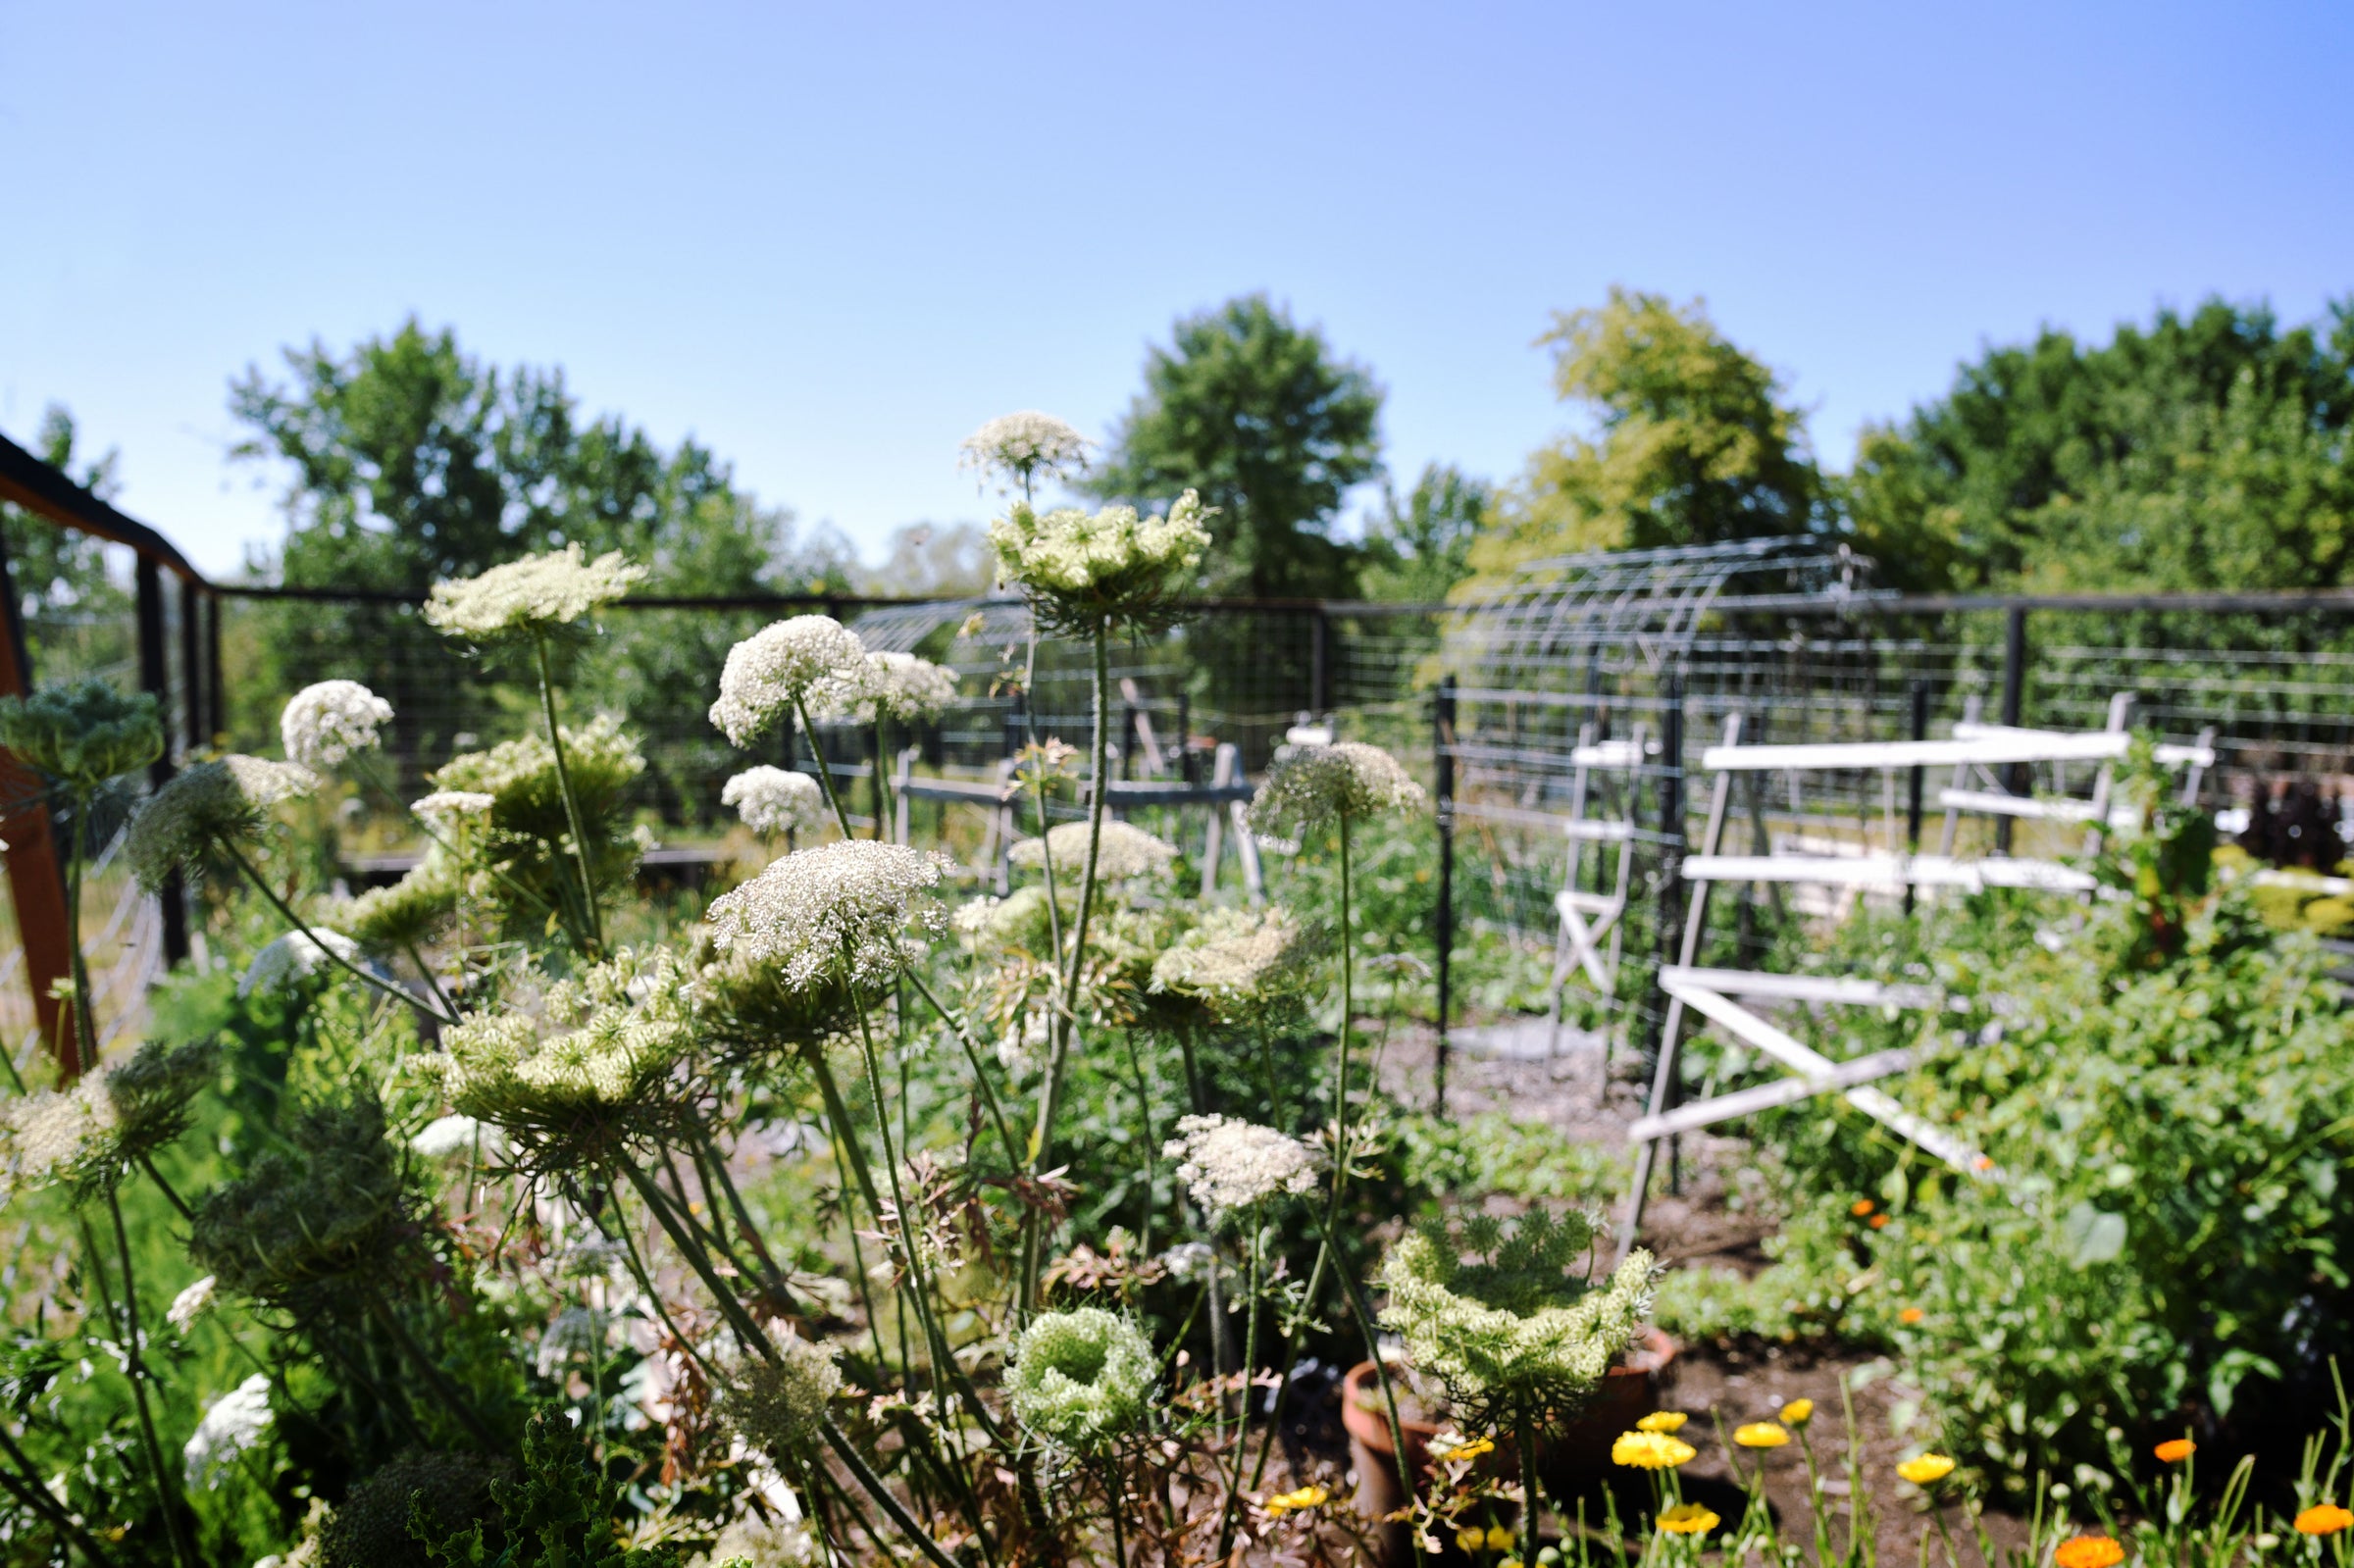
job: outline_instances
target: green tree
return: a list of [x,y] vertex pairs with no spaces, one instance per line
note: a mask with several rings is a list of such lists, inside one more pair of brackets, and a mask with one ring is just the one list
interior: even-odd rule
[[1680,307],[1662,296],[1613,288],[1605,306],[1561,314],[1538,343],[1555,351],[1554,383],[1561,399],[1581,405],[1595,418],[1594,435],[1567,435],[1535,451],[1522,478],[1503,494],[1469,558],[1480,580],[1503,579],[1524,561],[1578,551],[1703,544],[1811,532],[1823,526],[1823,481],[1807,447],[1802,415],[1787,404],[1772,372],[1720,334],[1700,300]]
[[1150,351],[1144,389],[1115,430],[1107,456],[1086,483],[1093,494],[1145,506],[1164,506],[1190,487],[1221,512],[1211,525],[1218,543],[1207,564],[1204,587],[1214,592],[1259,596],[1343,596],[1354,590],[1356,551],[1330,534],[1348,491],[1379,473],[1378,420],[1383,394],[1366,368],[1336,358],[1319,329],[1296,326],[1288,312],[1256,293],[1176,322],[1170,346]]
[[1490,483],[1465,476],[1458,468],[1434,462],[1427,465],[1404,500],[1385,483],[1382,508],[1368,519],[1361,584],[1367,598],[1396,601],[1438,602],[1470,572],[1470,550],[1493,506],[1496,495]]
[[1951,391],[1898,425],[1867,430],[1844,489],[1845,512],[1858,546],[1887,562],[1907,564],[1911,585],[2078,590],[2263,589],[2333,585],[2347,581],[2354,531],[2354,299],[2332,304],[2320,322],[2283,330],[2270,310],[2211,299],[2187,315],[2161,310],[2147,329],[2125,324],[2102,346],[2048,329],[2027,345],[1998,347],[1961,368]]
[[[40,681],[60,682],[131,660],[130,595],[108,572],[104,543],[91,535],[63,528],[7,503],[0,503],[0,537],[4,537],[11,579],[26,623],[28,651]],[[29,450],[101,499],[111,499],[119,489],[115,450],[92,459],[77,454],[77,426],[67,408],[47,405]]]

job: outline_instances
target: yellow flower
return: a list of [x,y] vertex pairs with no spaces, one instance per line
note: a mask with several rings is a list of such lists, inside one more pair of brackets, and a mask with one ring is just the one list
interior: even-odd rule
[[1612,1458],[1617,1465],[1655,1470],[1679,1466],[1696,1457],[1697,1449],[1678,1438],[1665,1433],[1628,1432],[1620,1435],[1613,1442]]
[[1495,1446],[1494,1442],[1487,1438],[1462,1440],[1450,1444],[1443,1437],[1433,1441],[1429,1450],[1434,1458],[1450,1461],[1469,1460],[1493,1451]]
[[1680,1535],[1703,1535],[1721,1523],[1720,1516],[1699,1503],[1685,1502],[1669,1508],[1658,1516],[1659,1529],[1664,1533]]
[[1741,1425],[1734,1434],[1734,1441],[1741,1446],[1756,1449],[1775,1448],[1784,1445],[1790,1441],[1789,1432],[1773,1422],[1759,1422]]
[[1485,1533],[1485,1543],[1487,1549],[1497,1551],[1507,1551],[1514,1544],[1514,1532],[1507,1526],[1496,1525],[1490,1527]]
[[2316,1537],[2335,1534],[2354,1525],[2354,1513],[2340,1505],[2325,1503],[2303,1509],[2293,1520],[2294,1529],[2303,1534]]
[[1638,1420],[1637,1427],[1641,1432],[1672,1434],[1679,1432],[1689,1419],[1685,1413],[1669,1411],[1655,1411]]
[[1779,1412],[1780,1419],[1786,1426],[1801,1427],[1810,1422],[1814,1409],[1814,1400],[1802,1397],[1786,1403]]
[[2124,1547],[2116,1541],[2106,1535],[2076,1536],[2059,1544],[2054,1550],[2054,1561],[2058,1568],[2113,1568],[2124,1559]]
[[1918,1486],[1926,1486],[1943,1479],[1954,1470],[1956,1462],[1953,1458],[1932,1452],[1925,1452],[1899,1464],[1896,1470],[1903,1479]]
[[1467,1553],[1477,1552],[1484,1549],[1486,1534],[1480,1527],[1468,1526],[1458,1530],[1456,1538],[1458,1548]]
[[1272,1517],[1281,1517],[1289,1512],[1315,1508],[1327,1501],[1329,1494],[1326,1488],[1311,1485],[1269,1497],[1264,1504],[1265,1511]]

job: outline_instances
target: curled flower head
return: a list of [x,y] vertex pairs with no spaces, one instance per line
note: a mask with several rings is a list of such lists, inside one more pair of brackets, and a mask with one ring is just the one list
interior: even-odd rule
[[991,420],[961,442],[958,467],[1012,481],[1026,491],[1040,479],[1055,477],[1085,469],[1089,441],[1067,423],[1039,411],[1022,411]]
[[1035,1435],[1071,1453],[1097,1452],[1143,1422],[1157,1375],[1157,1361],[1148,1337],[1130,1320],[1098,1307],[1038,1314],[1016,1340],[1007,1385],[1013,1414]]
[[722,948],[778,968],[786,985],[814,988],[845,971],[853,984],[870,986],[888,983],[920,947],[911,946],[911,935],[937,936],[945,931],[945,918],[928,895],[944,875],[941,858],[901,845],[861,839],[838,841],[780,858],[757,878],[715,900],[708,912],[714,939]]
[[1669,1507],[1658,1515],[1658,1528],[1664,1533],[1680,1535],[1703,1535],[1714,1529],[1721,1522],[1720,1516],[1700,1503],[1686,1502]]
[[2125,1553],[2121,1543],[2107,1535],[2079,1535],[2060,1543],[2054,1550],[2054,1561],[2058,1568],[2113,1568],[2124,1560]]
[[1224,909],[1213,911],[1164,950],[1153,963],[1151,990],[1185,997],[1200,1003],[1221,1022],[1239,1023],[1277,1014],[1296,1006],[1313,978],[1313,942],[1286,908],[1273,904],[1257,910]]
[[864,647],[855,634],[826,615],[806,615],[775,623],[732,647],[722,671],[719,697],[709,711],[710,722],[738,746],[746,746],[820,686],[832,683],[835,690],[862,690],[868,669]]
[[150,692],[125,693],[104,680],[89,678],[75,683],[41,686],[27,697],[0,696],[0,744],[49,784],[84,793],[111,780],[138,772],[162,755],[165,743],[157,700]]
[[956,674],[942,666],[903,651],[867,652],[862,667],[830,678],[808,691],[807,703],[813,719],[855,719],[871,724],[885,718],[908,723],[935,718],[955,702],[957,693]]
[[616,551],[588,561],[576,541],[560,551],[542,553],[488,569],[472,579],[435,582],[424,612],[427,623],[447,634],[483,643],[539,633],[570,624],[622,597],[647,574]]
[[285,1129],[285,1147],[259,1155],[243,1175],[216,1187],[198,1209],[191,1225],[189,1251],[196,1264],[217,1275],[221,1288],[277,1307],[300,1311],[338,1310],[348,1305],[353,1278],[384,1282],[415,1230],[403,1160],[386,1138],[383,1110],[365,1087],[350,1098],[297,1108]]
[[184,768],[150,797],[129,824],[125,849],[140,884],[158,890],[176,870],[199,870],[206,853],[217,846],[252,840],[260,835],[268,808],[309,793],[317,786],[318,777],[300,764],[273,762],[244,755],[233,755]]
[[1211,541],[1203,523],[1214,509],[1204,508],[1191,489],[1165,515],[1143,520],[1132,506],[1111,506],[1094,514],[1070,507],[1040,514],[1022,502],[990,528],[989,537],[1000,576],[1020,588],[1039,623],[1049,630],[1092,633],[1115,620],[1149,621],[1183,587]]
[[214,1488],[218,1470],[257,1444],[272,1422],[269,1377],[257,1372],[210,1405],[183,1448],[186,1483],[191,1487]]
[[843,1381],[834,1349],[788,1331],[770,1336],[775,1355],[747,1352],[722,1363],[719,1412],[722,1420],[749,1445],[779,1463],[805,1450],[821,1432],[828,1405],[840,1390]]
[[1786,1445],[1791,1440],[1787,1430],[1774,1422],[1759,1422],[1742,1425],[1735,1430],[1734,1442],[1741,1446],[1756,1449],[1768,1449]]
[[1254,831],[1293,838],[1333,821],[1351,822],[1383,813],[1411,811],[1422,805],[1426,794],[1388,752],[1367,743],[1344,741],[1328,745],[1301,745],[1275,763],[1251,804],[1250,819]]
[[1629,1432],[1621,1434],[1613,1442],[1612,1456],[1613,1463],[1626,1467],[1658,1470],[1677,1467],[1697,1456],[1697,1449],[1678,1437],[1661,1433]]
[[1927,1486],[1943,1479],[1955,1469],[1956,1461],[1951,1457],[1933,1452],[1924,1452],[1903,1462],[1896,1467],[1901,1478],[1918,1486]]
[[2188,1459],[2196,1449],[2195,1442],[2187,1438],[2167,1441],[2156,1445],[2154,1455],[2162,1462],[2172,1464]]
[[732,776],[723,786],[721,804],[737,809],[745,826],[758,835],[814,831],[822,822],[825,809],[821,787],[813,777],[768,765],[760,765]]
[[1803,1427],[1810,1422],[1815,1408],[1815,1402],[1810,1398],[1801,1397],[1790,1401],[1783,1405],[1779,1412],[1779,1418],[1784,1425],[1791,1427]]
[[1305,1194],[1316,1186],[1319,1161],[1316,1152],[1304,1143],[1273,1129],[1219,1115],[1187,1115],[1177,1123],[1178,1136],[1164,1143],[1163,1155],[1178,1161],[1176,1178],[1187,1185],[1196,1204],[1215,1218],[1284,1194]]
[[1638,1430],[1644,1432],[1673,1434],[1679,1432],[1687,1423],[1689,1418],[1686,1413],[1675,1411],[1655,1411],[1640,1418],[1636,1424]]
[[488,818],[496,802],[496,796],[486,791],[444,789],[430,793],[411,803],[412,813],[439,832],[447,834]]
[[2354,1511],[2333,1503],[2322,1503],[2305,1508],[2296,1515],[2292,1523],[2297,1532],[2306,1536],[2319,1537],[2336,1534],[2354,1526]]
[[212,1303],[217,1290],[217,1277],[208,1274],[189,1285],[177,1294],[165,1313],[168,1322],[179,1334],[185,1335]]
[[330,953],[347,962],[357,962],[361,951],[359,942],[335,931],[316,928],[312,933],[294,932],[279,936],[257,952],[236,986],[239,997],[272,994],[332,967]]
[[[1172,845],[1123,821],[1105,820],[1098,850],[1098,876],[1102,881],[1119,882],[1165,873],[1178,853]],[[1075,821],[1051,828],[1043,839],[1026,839],[1014,844],[1008,852],[1013,863],[1027,868],[1042,867],[1050,852],[1059,881],[1075,885],[1085,866],[1091,824]]]
[[357,682],[334,680],[308,685],[291,697],[281,712],[281,736],[287,760],[321,772],[340,765],[356,752],[375,749],[380,745],[379,729],[394,717],[390,704]]

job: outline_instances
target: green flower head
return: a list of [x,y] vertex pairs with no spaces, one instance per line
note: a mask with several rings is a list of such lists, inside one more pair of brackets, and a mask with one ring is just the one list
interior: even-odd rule
[[125,693],[103,680],[87,679],[73,683],[42,686],[28,697],[0,697],[0,743],[51,785],[84,793],[111,780],[140,771],[161,756],[165,744],[155,697],[148,692]]
[[1181,591],[1212,541],[1203,523],[1212,514],[1189,488],[1167,514],[1143,520],[1132,506],[1112,506],[1093,514],[1071,507],[1039,514],[1024,502],[990,527],[989,537],[1000,576],[1021,589],[1041,625],[1050,631],[1092,632],[1116,620],[1139,622],[1152,620],[1164,600]]
[[352,1302],[349,1281],[385,1282],[411,1229],[411,1196],[401,1154],[386,1138],[383,1109],[365,1087],[347,1101],[317,1103],[297,1110],[287,1130],[287,1149],[265,1152],[242,1176],[214,1189],[194,1217],[189,1244],[192,1260],[217,1277],[221,1287],[268,1304],[299,1311]]
[[1367,743],[1344,741],[1330,745],[1299,745],[1275,763],[1257,791],[1249,813],[1252,826],[1262,833],[1296,837],[1336,819],[1345,823],[1383,813],[1401,813],[1418,809],[1426,795],[1390,753]]
[[144,887],[159,888],[176,869],[200,870],[207,853],[220,846],[258,838],[270,807],[309,793],[318,785],[317,776],[299,765],[233,755],[183,769],[146,801],[129,825],[125,846],[133,871]]
[[1056,1446],[1076,1454],[1097,1453],[1143,1422],[1157,1375],[1157,1361],[1147,1336],[1130,1320],[1097,1307],[1039,1314],[1017,1340],[1008,1385],[1013,1412],[1027,1429]]
[[778,1461],[801,1452],[819,1436],[829,1405],[844,1382],[832,1348],[789,1333],[771,1337],[776,1356],[748,1352],[723,1365],[719,1413],[723,1421],[750,1446]]

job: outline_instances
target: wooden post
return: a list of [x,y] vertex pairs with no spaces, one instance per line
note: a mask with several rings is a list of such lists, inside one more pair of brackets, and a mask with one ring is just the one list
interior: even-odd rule
[[1452,674],[1442,679],[1434,703],[1434,772],[1439,852],[1437,903],[1433,923],[1436,953],[1437,1020],[1434,1109],[1441,1115],[1445,1114],[1450,1046],[1449,1029],[1452,995],[1452,952],[1455,942],[1453,887],[1456,775],[1454,752],[1457,719],[1457,680]]
[[[0,819],[0,839],[7,841],[7,870],[37,1027],[56,1054],[61,1081],[78,1078],[81,1066],[74,1029],[66,1023],[54,987],[71,976],[64,870],[57,853],[54,827],[36,777],[11,753],[0,748],[0,802],[23,802]],[[0,618],[5,620],[5,634],[0,636],[0,695],[26,696],[32,689],[32,673],[20,600],[14,586],[4,536],[0,536]],[[13,1050],[15,1042],[0,1040],[0,1048]]]
[[[167,737],[172,727],[164,602],[160,569],[154,558],[141,553],[135,567],[137,643],[141,688],[155,697]],[[163,949],[167,967],[186,959],[189,950],[181,878],[175,872],[159,892]],[[169,743],[150,768],[150,786],[160,790],[176,774]]]

